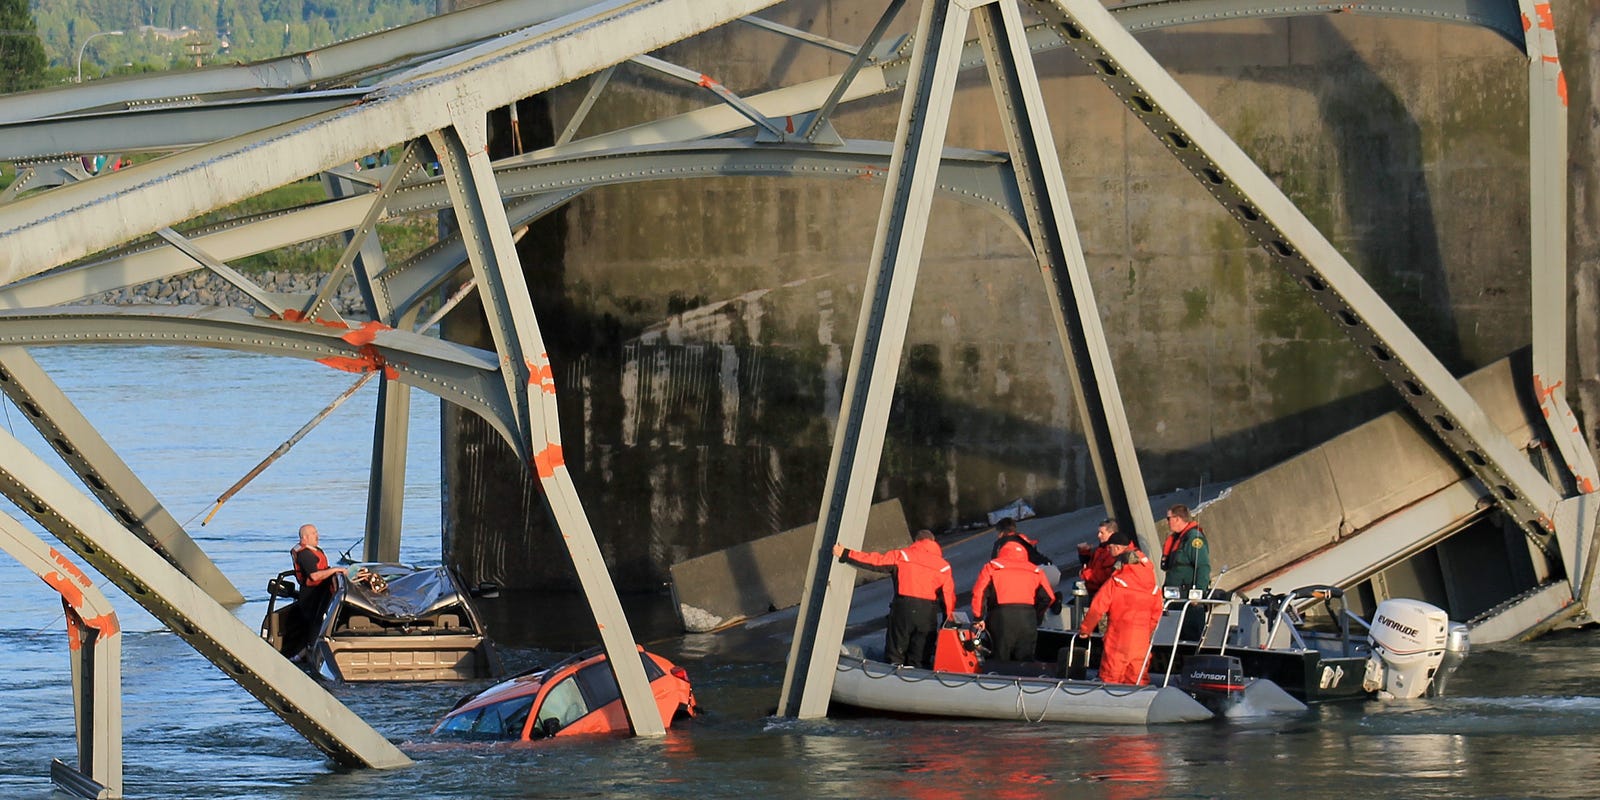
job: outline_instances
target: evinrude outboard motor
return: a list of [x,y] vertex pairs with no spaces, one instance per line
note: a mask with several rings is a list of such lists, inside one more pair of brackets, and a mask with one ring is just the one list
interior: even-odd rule
[[1449,629],[1444,657],[1431,685],[1429,694],[1436,697],[1444,694],[1446,683],[1469,653],[1470,647],[1469,630],[1465,624],[1452,621],[1449,625]]
[[[1411,699],[1438,692],[1433,688],[1452,672],[1465,656],[1469,646],[1465,626],[1450,622],[1445,611],[1429,604],[1413,599],[1388,599],[1379,604],[1370,627],[1372,654],[1367,663],[1364,688],[1378,693],[1381,699]],[[1444,667],[1447,653],[1452,657],[1448,668]]]

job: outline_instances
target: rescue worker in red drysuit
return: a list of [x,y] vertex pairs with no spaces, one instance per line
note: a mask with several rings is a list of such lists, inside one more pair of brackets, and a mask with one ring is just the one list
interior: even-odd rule
[[832,553],[843,563],[888,573],[893,576],[896,593],[892,602],[885,643],[885,663],[932,669],[937,630],[941,624],[938,615],[942,609],[945,621],[952,620],[955,610],[955,591],[951,569],[931,531],[924,529],[915,532],[911,546],[883,553],[850,550],[836,543]]
[[1093,597],[1106,580],[1110,578],[1115,566],[1115,559],[1106,543],[1111,536],[1119,531],[1115,520],[1107,519],[1100,523],[1096,534],[1099,541],[1098,547],[1083,542],[1078,545],[1078,555],[1081,563],[1080,578],[1084,584],[1089,597]]
[[[328,579],[336,574],[343,575],[347,573],[346,567],[330,567],[326,556],[319,546],[319,532],[313,524],[304,524],[299,529],[299,542],[291,551],[295,575],[300,587],[294,606],[297,615],[304,625],[302,635],[307,636],[318,629],[325,609],[331,597],[331,584]],[[289,653],[296,653],[301,647],[289,647]]]
[[1095,596],[1079,628],[1079,636],[1089,636],[1104,615],[1109,621],[1103,642],[1099,678],[1104,683],[1139,685],[1146,683],[1146,659],[1152,636],[1163,609],[1161,590],[1157,585],[1150,560],[1132,545],[1132,537],[1119,531],[1109,537],[1107,544],[1116,559],[1114,572]]
[[981,569],[972,592],[972,611],[978,630],[989,630],[992,646],[991,657],[1003,661],[1031,661],[1036,659],[1037,628],[1044,609],[1056,603],[1056,595],[1043,569],[1029,561],[1026,549],[1019,543],[1011,542],[1003,545],[997,558],[986,563]]
[[1017,531],[1014,519],[1008,517],[1000,520],[995,524],[996,539],[991,552],[991,559],[998,558],[1004,545],[1011,543],[1016,543],[1024,547],[1030,562],[1037,565],[1053,565],[1051,559],[1040,552],[1037,548],[1037,540],[1027,536]]

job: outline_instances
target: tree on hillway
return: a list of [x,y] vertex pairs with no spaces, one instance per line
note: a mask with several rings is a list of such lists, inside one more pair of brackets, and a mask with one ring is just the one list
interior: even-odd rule
[[44,83],[44,72],[47,62],[45,51],[37,35],[28,0],[0,0],[0,94],[40,88]]

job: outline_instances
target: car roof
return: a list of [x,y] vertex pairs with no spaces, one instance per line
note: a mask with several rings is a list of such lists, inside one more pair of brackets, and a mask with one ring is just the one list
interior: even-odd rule
[[547,681],[560,679],[580,669],[607,660],[604,651],[596,649],[567,658],[549,667],[535,668],[489,687],[451,711],[447,717],[495,703],[523,696],[536,695]]

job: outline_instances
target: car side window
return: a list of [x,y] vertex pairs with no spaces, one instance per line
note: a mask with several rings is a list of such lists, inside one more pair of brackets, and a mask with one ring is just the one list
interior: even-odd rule
[[568,677],[552,687],[546,695],[537,713],[537,730],[547,730],[552,723],[558,729],[567,726],[588,713],[589,709],[574,677]]
[[603,661],[582,669],[576,676],[584,695],[591,707],[598,708],[620,698],[620,689],[608,661]]
[[652,682],[666,674],[659,665],[647,654],[641,651],[640,655],[647,679]]

